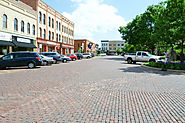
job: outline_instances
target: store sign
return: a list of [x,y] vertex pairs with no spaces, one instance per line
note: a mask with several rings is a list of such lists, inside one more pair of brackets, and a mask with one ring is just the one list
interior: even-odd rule
[[27,43],[31,43],[31,40],[30,39],[18,38],[17,37],[17,41],[20,42]]
[[47,44],[51,45],[55,45],[57,44],[53,42],[49,42],[48,40]]
[[5,33],[1,32],[0,33],[0,40],[7,41],[12,41],[12,35],[10,34]]

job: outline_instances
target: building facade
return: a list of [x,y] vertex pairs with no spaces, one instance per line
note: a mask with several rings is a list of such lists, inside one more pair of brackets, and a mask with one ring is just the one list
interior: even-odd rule
[[125,41],[121,40],[102,40],[101,43],[101,50],[105,52],[109,52],[116,53],[119,48],[121,52],[122,48],[126,47],[125,46]]
[[109,51],[109,41],[107,40],[102,40],[101,43],[101,47],[102,45],[101,50],[105,52]]
[[37,30],[36,32],[37,22],[37,17],[36,11],[33,10],[32,7],[29,6],[20,1],[12,0],[1,0],[0,3],[0,55],[4,55],[11,52],[18,51],[36,51],[36,38]]
[[37,13],[37,42],[38,52],[57,52],[63,54],[74,53],[74,23],[52,8],[42,1],[40,0],[31,0],[33,1],[27,0],[20,0],[26,4],[30,5]]
[[75,53],[79,52],[80,49],[83,53],[95,53],[96,48],[96,44],[86,39],[75,39],[74,42],[74,47]]

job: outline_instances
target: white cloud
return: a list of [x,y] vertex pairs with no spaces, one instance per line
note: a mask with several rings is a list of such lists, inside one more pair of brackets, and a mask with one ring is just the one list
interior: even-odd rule
[[[70,1],[75,2],[76,5],[77,3],[77,8],[70,14],[65,12],[62,14],[72,20],[75,24],[75,38],[84,38],[96,41],[96,42],[102,40],[96,38],[97,34],[100,36],[97,37],[102,37],[99,35],[104,35],[109,33],[110,35],[110,32],[115,33],[120,33],[117,31],[120,25],[121,26],[128,24],[127,23],[122,16],[117,15],[118,10],[114,7],[103,3],[103,0],[72,0]],[[106,36],[108,37],[104,37],[104,39],[107,38],[107,39],[110,38],[111,35]]]

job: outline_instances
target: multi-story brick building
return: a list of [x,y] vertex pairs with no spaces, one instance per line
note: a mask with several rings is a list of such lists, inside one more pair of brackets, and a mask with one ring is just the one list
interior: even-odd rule
[[51,51],[58,52],[62,54],[73,53],[74,51],[74,23],[52,8],[42,1],[40,0],[20,0],[23,2],[29,5],[36,11],[37,11],[37,30],[38,30],[37,34],[38,52],[46,52]]
[[95,53],[96,48],[96,44],[86,39],[75,39],[74,42],[74,47],[75,53],[79,52],[80,48],[83,52],[84,53]]
[[34,51],[34,47],[36,52],[36,37],[37,29],[36,31],[37,23],[36,11],[33,10],[32,7],[29,6],[20,1],[12,0],[0,0],[0,55],[4,55],[13,51]]

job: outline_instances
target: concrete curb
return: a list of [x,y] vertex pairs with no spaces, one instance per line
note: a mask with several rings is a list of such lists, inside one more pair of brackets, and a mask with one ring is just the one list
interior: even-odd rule
[[[161,71],[161,68],[150,67],[142,64],[141,66],[145,68],[154,69],[152,70],[157,70]],[[168,72],[174,72],[185,73],[185,71],[183,70],[177,70],[167,69]]]

